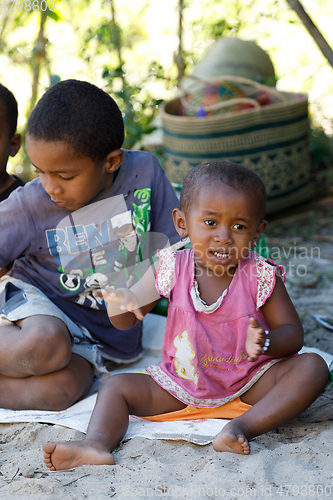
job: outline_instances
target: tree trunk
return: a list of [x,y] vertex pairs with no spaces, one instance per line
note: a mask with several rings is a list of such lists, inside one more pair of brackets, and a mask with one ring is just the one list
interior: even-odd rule
[[2,39],[4,31],[5,31],[6,26],[9,19],[9,10],[6,10],[5,13],[4,18],[1,29],[0,34],[0,48],[3,43]]
[[120,31],[116,21],[116,13],[115,9],[114,0],[110,0],[111,5],[112,21],[113,29],[115,34],[116,46],[119,62],[119,67],[121,68],[123,64],[122,55],[122,49],[120,35]]
[[38,88],[40,72],[41,65],[45,56],[45,48],[46,40],[44,36],[44,27],[47,16],[47,10],[41,12],[40,27],[33,55],[32,54],[31,62],[33,73],[32,95],[30,102],[30,112],[31,112],[37,100]]
[[303,7],[299,0],[287,0],[290,6],[297,14],[319,47],[321,51],[328,61],[333,68],[333,53],[332,49],[317,27],[306,12]]
[[177,78],[178,86],[180,81],[184,74],[185,66],[185,64],[183,58],[182,36],[183,32],[183,28],[182,24],[183,18],[183,9],[184,7],[183,0],[179,0],[178,9],[179,7],[179,16],[178,35],[179,41],[177,54],[176,52],[175,57],[175,62],[177,66],[178,72],[178,76]]

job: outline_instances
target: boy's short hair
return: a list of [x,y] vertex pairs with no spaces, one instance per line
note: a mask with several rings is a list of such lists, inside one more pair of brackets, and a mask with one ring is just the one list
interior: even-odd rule
[[254,203],[257,203],[258,218],[260,222],[264,219],[266,207],[266,192],[264,184],[258,175],[248,168],[236,163],[225,161],[219,161],[202,164],[190,170],[184,180],[180,200],[180,208],[183,212],[187,213],[198,192],[198,189],[204,185],[218,180],[234,188],[246,191],[252,193]]
[[40,99],[30,115],[27,126],[26,133],[36,140],[51,141],[62,141],[71,146],[75,154],[79,157],[88,157],[97,161],[104,160],[108,154],[122,146],[124,139],[124,125],[122,115],[116,103],[106,92],[94,85],[84,81],[69,79],[57,83],[48,89]]
[[8,125],[9,135],[10,139],[15,134],[17,126],[18,111],[18,107],[16,99],[13,94],[8,88],[1,84],[0,85],[0,113],[4,118],[5,121]]

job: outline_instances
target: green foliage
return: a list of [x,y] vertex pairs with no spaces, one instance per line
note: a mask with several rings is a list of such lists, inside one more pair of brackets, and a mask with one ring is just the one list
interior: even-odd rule
[[235,30],[233,26],[229,24],[228,23],[226,19],[221,19],[213,23],[208,27],[209,29],[208,33],[211,38],[216,39],[220,37],[224,37],[229,35],[231,31],[231,30],[238,31],[238,25]]
[[[36,93],[38,99],[49,86],[60,79],[71,78],[84,79],[104,88],[115,98],[123,113],[126,129],[125,147],[132,148],[145,135],[154,131],[154,122],[160,103],[173,97],[178,76],[176,63],[179,5],[177,0],[162,3],[154,0],[55,0],[55,11],[48,10],[43,34],[44,38],[43,51],[38,51],[37,41],[40,25],[40,12],[11,10],[5,13],[0,11],[0,81],[13,90],[20,103],[20,115],[28,116],[34,78],[38,78]],[[185,64],[187,74],[191,73],[194,64],[201,59],[205,51],[214,40],[220,37],[236,37],[256,41],[271,57],[282,89],[309,93],[312,122],[319,128],[312,131],[310,145],[316,171],[330,170],[332,163],[332,142],[320,127],[325,118],[327,123],[332,115],[333,101],[327,107],[326,102],[333,93],[332,70],[294,12],[290,9],[286,0],[187,0],[183,2],[183,29],[182,58]],[[332,0],[321,0],[314,9],[310,3],[308,8],[316,24],[321,25],[328,42],[331,33],[325,29],[325,21],[333,18]],[[23,149],[13,161],[13,166],[28,163]],[[330,134],[330,128],[325,126],[326,134]],[[23,132],[23,125],[19,125],[19,132]],[[293,42],[288,38],[294,34]]]
[[332,196],[333,192],[333,137],[326,135],[323,129],[320,128],[310,129],[310,139],[309,146],[312,159],[313,173],[315,178],[317,195],[318,197]]
[[[150,92],[144,90],[144,85],[140,85],[130,84],[126,78],[123,69],[123,65],[113,69],[107,68],[104,69],[103,77],[106,82],[106,87],[110,92],[116,101],[119,107],[122,111],[126,134],[125,135],[124,148],[131,149],[141,139],[144,134],[149,134],[155,130],[151,123],[157,112],[162,100],[154,98],[154,95]],[[115,78],[121,78],[121,88],[117,91],[113,85]],[[146,82],[151,78],[155,77],[154,72],[150,71],[147,76]],[[157,66],[157,63],[153,63],[153,67]]]
[[314,171],[333,169],[333,138],[326,135],[323,129],[316,128],[318,129],[311,129],[310,134],[310,149]]
[[49,9],[47,9],[47,13],[48,17],[52,19],[56,22],[61,20],[63,19],[61,15],[56,10],[52,11]]

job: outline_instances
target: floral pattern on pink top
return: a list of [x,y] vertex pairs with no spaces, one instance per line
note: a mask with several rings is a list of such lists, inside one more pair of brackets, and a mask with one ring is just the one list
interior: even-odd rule
[[258,278],[257,291],[257,310],[264,305],[266,301],[271,295],[274,289],[276,280],[276,275],[282,278],[285,283],[285,274],[283,266],[277,266],[271,259],[267,259],[253,252],[254,259],[256,263],[257,273]]
[[169,249],[160,250],[158,253],[159,259],[159,266],[156,275],[156,288],[158,292],[161,295],[169,298],[172,289],[174,285],[174,276],[175,266],[177,251],[173,250]]

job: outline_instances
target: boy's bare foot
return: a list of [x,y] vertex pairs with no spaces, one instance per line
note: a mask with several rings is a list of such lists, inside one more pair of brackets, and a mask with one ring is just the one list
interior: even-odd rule
[[214,438],[213,443],[213,447],[215,451],[224,452],[231,452],[246,455],[250,453],[250,446],[248,441],[241,429],[230,425],[231,423],[226,425],[227,429],[222,429],[220,433]]
[[72,441],[70,442],[48,442],[43,446],[44,454],[44,462],[50,470],[62,470],[80,466],[81,465],[114,465],[115,461],[113,455],[107,451],[98,447],[94,444],[90,444],[85,441]]

